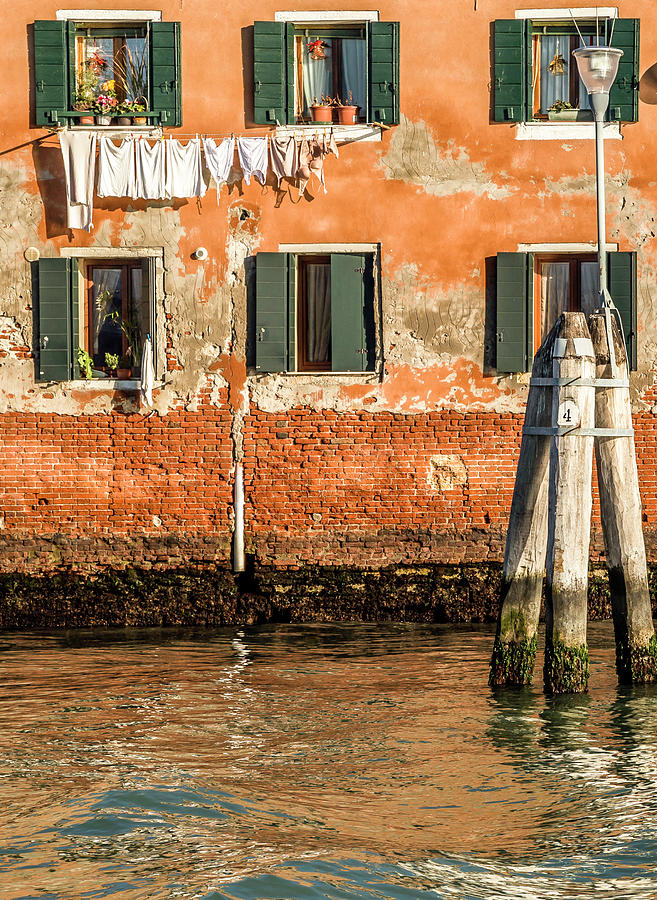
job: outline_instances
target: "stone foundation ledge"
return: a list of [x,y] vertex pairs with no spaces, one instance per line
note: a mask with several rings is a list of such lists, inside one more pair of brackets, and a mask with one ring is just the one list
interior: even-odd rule
[[[65,569],[45,575],[10,573],[0,574],[0,630],[22,630],[91,627],[208,626],[275,623],[339,621],[445,623],[493,623],[497,619],[501,564],[447,565],[398,565],[370,568],[339,566],[306,566],[286,568],[259,565],[250,558],[250,571],[237,576],[221,564],[165,568],[122,567],[94,575]],[[595,567],[591,572],[589,591],[589,616],[592,620],[611,617],[606,570]],[[650,575],[654,612],[657,566],[653,566]]]

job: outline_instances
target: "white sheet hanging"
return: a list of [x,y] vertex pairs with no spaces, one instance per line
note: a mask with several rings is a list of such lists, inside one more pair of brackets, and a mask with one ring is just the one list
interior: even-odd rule
[[93,228],[93,202],[96,144],[96,134],[65,132],[59,132],[59,139],[65,173],[67,202],[67,228],[89,231]]
[[165,163],[165,142],[158,139],[152,147],[142,138],[136,142],[136,186],[135,197],[145,199],[170,199],[170,195],[167,193]]
[[223,184],[227,182],[234,161],[235,143],[235,138],[231,137],[224,140],[217,146],[216,142],[211,138],[204,139],[203,146],[205,157],[205,162],[215,181],[217,186],[217,200],[219,200],[220,189]]
[[248,186],[253,175],[260,183],[264,185],[266,178],[268,164],[267,141],[267,137],[238,137],[237,142],[238,152],[240,163],[243,173],[245,182]]
[[202,175],[200,139],[194,138],[184,145],[177,140],[171,139],[166,140],[166,155],[167,159],[166,188],[168,197],[201,197],[205,195],[207,187]]
[[109,137],[101,136],[99,143],[97,192],[99,197],[135,197],[135,170],[134,139],[124,139],[116,146]]

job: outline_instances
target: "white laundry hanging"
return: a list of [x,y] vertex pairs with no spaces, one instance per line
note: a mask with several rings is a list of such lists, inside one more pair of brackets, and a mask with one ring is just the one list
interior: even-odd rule
[[67,201],[67,227],[89,231],[94,227],[92,222],[96,143],[96,135],[92,134],[61,131],[59,135],[59,139],[65,173]]
[[238,153],[245,183],[249,186],[252,174],[263,186],[266,178],[268,164],[267,137],[239,137],[237,141]]
[[169,199],[171,195],[167,193],[165,163],[165,142],[158,139],[152,147],[141,137],[136,143],[136,184],[135,197],[145,199]]
[[153,398],[152,394],[154,383],[153,349],[150,334],[147,334],[142,353],[141,368],[141,380],[140,389],[142,398],[148,407],[153,407]]
[[204,139],[203,144],[206,165],[214,178],[217,186],[217,200],[219,200],[219,194],[222,185],[227,182],[234,161],[235,143],[235,138],[231,137],[224,140],[217,146],[216,142],[211,138]]
[[99,197],[136,197],[135,179],[134,139],[124,139],[116,146],[109,137],[101,136],[99,143],[98,166],[98,179],[97,192]]
[[200,197],[205,195],[207,187],[202,175],[201,160],[201,147],[199,138],[194,138],[184,145],[177,140],[171,139],[166,140],[166,188],[168,197]]

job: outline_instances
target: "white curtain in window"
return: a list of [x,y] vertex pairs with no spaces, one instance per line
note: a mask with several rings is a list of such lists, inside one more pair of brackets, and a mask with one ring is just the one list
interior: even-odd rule
[[331,326],[330,273],[330,265],[322,264],[309,264],[306,268],[306,296],[307,300],[306,319],[306,357],[308,362],[327,362],[330,358]]
[[597,262],[589,261],[580,263],[580,286],[581,310],[588,316],[595,309],[599,306],[599,270]]
[[[122,270],[117,268],[96,268],[94,269],[93,296],[92,346],[93,354],[98,354],[107,350],[104,346],[107,342],[120,344],[121,326],[107,318],[115,310],[121,312],[122,290]],[[117,349],[110,345],[109,352],[113,352]],[[104,358],[99,360],[100,364],[104,365]]]
[[568,311],[569,307],[570,287],[570,263],[542,263],[541,268],[541,340],[543,340],[562,312]]
[[366,115],[366,97],[367,63],[366,41],[358,39],[342,39],[342,61],[343,91],[342,102],[347,101],[351,92],[353,105],[360,106],[359,115]]
[[[540,58],[540,112],[546,113],[551,105],[557,100],[570,101],[570,40],[568,36],[551,36],[543,35],[540,40],[541,47]],[[556,74],[550,71],[549,66],[554,61],[557,54],[563,58],[563,74]]]
[[322,95],[330,95],[332,91],[332,41],[326,39],[325,43],[329,46],[323,48],[326,55],[325,59],[313,59],[308,51],[307,43],[315,39],[311,36],[303,39],[302,50],[302,64],[304,116],[310,117],[310,106],[315,98],[319,101]]

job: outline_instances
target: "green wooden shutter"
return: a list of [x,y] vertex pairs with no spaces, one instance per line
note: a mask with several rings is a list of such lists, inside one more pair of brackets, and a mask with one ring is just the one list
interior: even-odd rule
[[294,280],[294,256],[286,253],[261,252],[256,255],[256,370],[263,372],[284,372],[294,369],[295,326],[294,307],[295,303]]
[[337,253],[331,255],[331,365],[332,371],[344,372],[349,371],[365,371],[369,366],[373,368],[373,334],[367,323],[373,318],[368,315],[368,305],[372,306],[371,275],[371,256],[362,254]]
[[39,20],[34,22],[34,63],[35,85],[35,125],[49,126],[58,122],[58,113],[69,111],[69,96],[66,21],[57,21]]
[[400,38],[400,29],[399,22],[369,22],[368,34],[369,69],[368,82],[368,122],[380,122],[387,125],[399,124],[400,112],[399,108]]
[[639,19],[617,19],[611,21],[610,28],[613,23],[613,35],[610,45],[624,51],[620,61],[618,74],[610,90],[609,115],[612,120],[628,122],[638,121],[639,94]]
[[161,124],[175,127],[182,126],[181,73],[181,31],[179,22],[152,22],[150,26],[150,65],[151,87],[151,110],[158,113]]
[[294,123],[294,29],[292,23],[256,21],[254,25],[254,123],[259,124]]
[[497,361],[496,365],[498,373],[526,372],[530,369],[533,358],[533,255],[528,253],[506,253],[497,254]]
[[39,353],[38,380],[46,381],[69,380],[75,373],[73,362],[78,343],[78,300],[77,296],[78,276],[78,260],[55,258],[45,258],[38,261],[38,337]]
[[504,19],[494,21],[493,105],[493,121],[498,122],[522,122],[526,119],[528,78],[527,69],[527,29],[532,27],[528,20]]
[[630,371],[634,371],[637,367],[637,311],[636,252],[612,252],[607,254],[609,279],[609,289],[613,300],[619,312],[623,327]]

